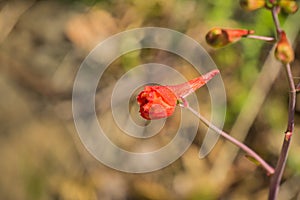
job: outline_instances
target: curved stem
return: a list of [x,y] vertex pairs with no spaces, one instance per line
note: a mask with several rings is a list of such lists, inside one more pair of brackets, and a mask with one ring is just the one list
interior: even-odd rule
[[194,115],[198,117],[206,126],[222,136],[229,141],[237,146],[243,150],[252,157],[260,163],[262,167],[266,170],[268,174],[273,174],[274,172],[274,171],[273,167],[272,167],[256,153],[251,149],[247,146],[234,138],[222,130],[221,130],[204,117],[193,109],[184,101],[184,105],[181,106],[184,107],[191,111]]

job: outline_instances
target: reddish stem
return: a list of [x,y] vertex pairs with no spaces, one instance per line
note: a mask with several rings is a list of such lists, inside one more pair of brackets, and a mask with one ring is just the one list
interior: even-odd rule
[[286,130],[280,155],[278,162],[275,169],[275,172],[271,180],[271,182],[269,192],[269,200],[275,200],[277,197],[279,190],[281,181],[286,164],[289,149],[292,135],[294,130],[294,115],[295,111],[296,95],[296,90],[289,63],[285,66],[290,88],[289,106],[288,117],[287,130]]
[[[290,65],[291,64],[286,64],[285,67],[286,72],[288,80],[290,92],[289,99],[288,120],[287,125],[287,129],[285,133],[283,142],[280,154],[277,165],[276,164],[275,172],[271,180],[269,191],[269,195],[268,199],[271,200],[276,200],[279,192],[280,184],[286,164],[289,149],[292,135],[294,130],[294,118],[296,99],[296,90],[291,70]],[[276,27],[277,37],[279,37],[282,30],[281,30],[277,12],[277,7],[272,8],[272,15],[275,26]]]

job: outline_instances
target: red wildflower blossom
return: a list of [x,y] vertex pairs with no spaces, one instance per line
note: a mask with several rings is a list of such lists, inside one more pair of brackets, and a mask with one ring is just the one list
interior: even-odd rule
[[254,33],[254,31],[253,30],[241,29],[232,29],[216,28],[212,28],[206,35],[206,42],[213,47],[217,48],[222,47],[223,47],[229,44],[237,41],[241,39],[241,38]]
[[220,72],[218,70],[214,70],[202,76],[189,81],[178,85],[168,86],[146,86],[142,92],[137,96],[137,101],[140,106],[140,113],[142,117],[148,120],[154,119],[158,119],[168,117],[172,115],[174,111],[178,101],[187,96],[193,92],[197,89],[204,85],[217,74]]

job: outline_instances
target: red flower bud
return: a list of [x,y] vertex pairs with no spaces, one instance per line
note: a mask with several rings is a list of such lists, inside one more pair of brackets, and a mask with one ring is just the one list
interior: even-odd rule
[[265,1],[267,0],[240,0],[240,4],[242,8],[246,10],[251,11],[264,7],[266,2]]
[[280,6],[283,11],[290,14],[294,13],[298,10],[298,6],[296,2],[293,0],[278,0],[278,6]]
[[294,52],[292,47],[288,41],[288,40],[284,31],[283,30],[280,34],[280,39],[276,46],[275,51],[275,57],[280,61],[285,64],[290,63],[294,60]]
[[207,43],[212,46],[216,48],[225,46],[226,45],[237,41],[243,37],[244,37],[250,34],[253,34],[254,32],[253,30],[239,29],[227,29],[217,28],[213,28],[207,33],[206,38]]
[[172,115],[175,109],[178,100],[187,96],[199,88],[204,85],[217,74],[220,72],[218,70],[214,70],[200,77],[196,78],[184,83],[178,85],[168,86],[145,86],[144,90],[137,96],[137,101],[140,106],[140,113],[142,117],[148,120],[154,119],[158,119],[168,117]]

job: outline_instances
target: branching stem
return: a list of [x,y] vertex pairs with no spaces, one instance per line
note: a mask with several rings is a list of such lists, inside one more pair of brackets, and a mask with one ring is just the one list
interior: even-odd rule
[[280,156],[278,162],[276,166],[275,172],[271,180],[271,182],[269,192],[269,200],[274,200],[276,199],[278,194],[283,173],[285,168],[289,150],[291,139],[294,129],[294,115],[295,111],[296,95],[296,91],[294,82],[293,77],[291,71],[290,64],[286,64],[286,66],[285,67],[288,79],[290,91],[289,100],[288,121],[287,126],[287,130],[286,130],[281,150]]
[[[275,170],[275,172],[271,180],[269,191],[269,200],[276,200],[279,192],[280,184],[286,164],[289,149],[292,135],[294,130],[294,118],[296,99],[296,90],[295,85],[292,74],[290,64],[285,64],[285,68],[288,80],[290,93],[289,96],[288,120],[287,125],[287,129],[285,133],[283,142],[280,154]],[[279,37],[281,30],[276,8],[275,6],[272,10],[272,15],[275,26],[276,27],[277,37]]]

